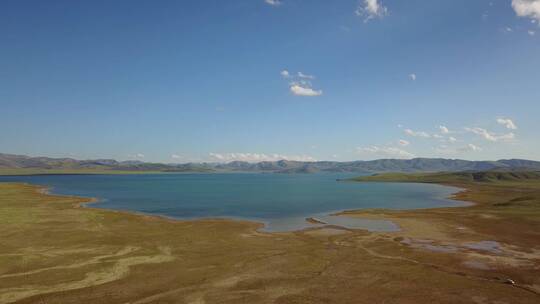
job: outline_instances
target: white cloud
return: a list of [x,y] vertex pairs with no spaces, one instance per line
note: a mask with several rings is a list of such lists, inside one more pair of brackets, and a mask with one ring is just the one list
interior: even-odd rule
[[450,143],[452,144],[457,142],[457,139],[455,137],[451,136],[446,137],[443,135],[437,134],[433,134],[432,136],[437,139],[441,142],[446,143]]
[[515,139],[515,134],[511,132],[512,133],[510,133],[499,135],[496,136],[496,140],[499,141],[510,141],[514,139]]
[[355,13],[358,16],[364,17],[364,23],[374,18],[381,18],[388,15],[388,11],[387,7],[383,6],[380,0],[361,0],[359,3]]
[[319,96],[323,94],[322,90],[315,90],[312,88],[307,84],[303,84],[294,82],[295,83],[291,83],[290,88],[291,93],[297,96]]
[[514,133],[502,134],[497,134],[490,132],[485,129],[476,127],[477,128],[465,128],[466,131],[473,133],[480,136],[489,141],[495,142],[504,141],[510,141],[514,139],[515,138],[515,134]]
[[435,152],[439,154],[449,155],[450,154],[455,154],[458,152],[454,149],[452,149],[445,145],[441,145],[439,146],[434,148]]
[[409,73],[409,77],[412,81],[416,81],[417,77],[417,75],[413,73],[411,73],[410,75]]
[[182,156],[177,154],[172,154],[171,157],[173,159],[182,159]]
[[505,126],[507,129],[516,130],[517,128],[517,127],[511,119],[503,118],[499,118],[497,119],[497,123],[498,123]]
[[432,136],[426,132],[422,131],[414,131],[410,129],[405,129],[404,132],[406,134],[413,137],[418,137],[429,138]]
[[532,19],[533,20],[540,22],[540,0],[512,0],[512,7],[517,15],[517,16],[522,17],[527,17]]
[[450,132],[450,130],[445,126],[441,125],[440,127],[439,125],[440,132],[443,134],[449,134]]
[[532,30],[528,30],[528,34],[531,36],[534,36],[536,32]]
[[459,154],[469,152],[474,152],[483,151],[480,147],[473,144],[469,144],[462,147],[457,148],[453,148],[449,147],[446,145],[440,145],[439,147],[435,148],[435,151],[440,154],[451,155],[455,154]]
[[135,153],[137,154],[128,155],[129,158],[134,159],[141,159],[145,157],[145,155],[141,153]]
[[241,161],[248,162],[274,161],[284,160],[299,161],[317,161],[314,157],[307,155],[290,155],[274,154],[252,153],[209,153],[210,158],[214,161],[221,162]]
[[479,128],[465,128],[466,131],[471,132],[480,136],[487,140],[492,141],[497,141],[496,136],[491,133],[485,129]]
[[460,152],[472,152],[481,151],[483,150],[479,147],[473,144],[468,144],[468,145],[459,149]]
[[316,78],[314,76],[305,74],[301,72],[299,72],[297,73],[298,77],[306,79],[312,79]]
[[283,3],[279,0],[265,0],[265,4],[266,3],[272,6],[278,6],[282,4]]
[[290,91],[293,95],[300,96],[319,96],[323,94],[323,90],[314,90],[312,84],[310,80],[315,79],[315,76],[302,73],[304,72],[297,72],[296,74],[292,74],[287,70],[282,70],[280,74],[284,78],[288,79],[289,77],[291,80],[289,86]]
[[363,154],[372,154],[376,156],[377,157],[382,157],[403,158],[411,158],[415,157],[415,155],[402,149],[397,148],[393,147],[384,147],[374,146],[371,146],[367,147],[359,147],[357,148],[357,152]]
[[410,142],[406,140],[400,139],[398,142],[400,146],[405,146],[403,147],[408,146],[410,145]]

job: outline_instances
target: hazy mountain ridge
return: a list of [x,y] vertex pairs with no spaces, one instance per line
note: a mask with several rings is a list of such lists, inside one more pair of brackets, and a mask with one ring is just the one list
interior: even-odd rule
[[281,160],[277,161],[265,161],[257,163],[252,163],[237,161],[226,163],[197,163],[175,164],[149,163],[138,161],[128,161],[120,162],[112,159],[80,160],[69,158],[30,157],[23,155],[0,154],[0,169],[38,169],[51,170],[66,169],[73,170],[84,169],[107,170],[138,171],[189,172],[257,172],[291,173],[342,172],[365,173],[388,172],[419,172],[460,171],[516,170],[540,170],[540,162],[536,161],[517,159],[512,159],[493,161],[471,161],[455,159],[429,158],[418,158],[405,160],[401,159],[385,159],[366,161],[335,162],[331,161],[307,162]]

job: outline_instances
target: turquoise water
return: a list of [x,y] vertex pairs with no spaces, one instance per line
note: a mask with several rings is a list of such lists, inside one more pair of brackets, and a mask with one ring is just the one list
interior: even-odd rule
[[463,203],[447,199],[449,195],[459,190],[455,188],[430,184],[373,183],[339,182],[335,179],[351,177],[345,174],[150,174],[146,175],[53,175],[10,177],[0,177],[0,181],[15,181],[32,183],[51,187],[53,193],[99,198],[100,202],[92,207],[133,211],[182,219],[215,218],[236,218],[253,220],[265,223],[265,231],[283,231],[300,229],[312,226],[305,221],[306,217],[316,217],[328,223],[353,228],[388,231],[398,229],[393,223],[385,221],[365,221],[327,215],[335,211],[368,208],[412,209],[463,205]]

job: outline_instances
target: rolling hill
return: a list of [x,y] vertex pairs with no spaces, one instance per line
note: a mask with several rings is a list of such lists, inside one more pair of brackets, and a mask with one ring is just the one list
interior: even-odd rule
[[471,161],[455,159],[429,158],[418,158],[406,160],[398,159],[384,159],[369,161],[336,162],[330,161],[305,162],[281,160],[277,161],[266,161],[255,163],[236,161],[225,163],[196,163],[174,164],[152,163],[137,161],[128,161],[120,162],[112,159],[78,160],[71,158],[32,157],[23,155],[0,154],[0,170],[7,172],[27,171],[31,170],[46,173],[51,171],[62,172],[165,172],[255,172],[288,173],[346,172],[366,174],[373,173],[396,172],[410,173],[419,172],[430,172],[487,171],[493,170],[506,171],[527,170],[531,171],[540,170],[540,162],[528,160],[515,159],[492,161]]

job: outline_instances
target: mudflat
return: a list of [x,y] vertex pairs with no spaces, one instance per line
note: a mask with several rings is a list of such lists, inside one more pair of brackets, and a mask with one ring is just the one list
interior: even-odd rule
[[[468,189],[456,195],[460,199],[475,202],[471,207],[404,211],[370,210],[345,212],[341,216],[391,219],[401,226],[398,232],[371,233],[360,230],[337,230],[333,227],[285,233],[264,233],[256,230],[262,226],[257,223],[227,220],[176,221],[128,213],[79,207],[89,199],[74,197],[49,195],[41,188],[26,184],[0,183],[0,303],[426,303],[538,303],[540,297],[540,179],[522,179],[515,181],[435,181]],[[433,182],[418,179],[414,182]]]

